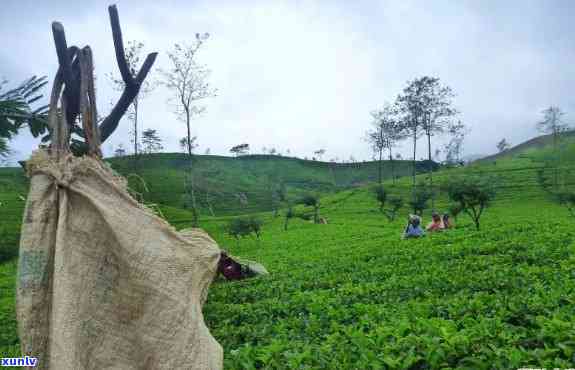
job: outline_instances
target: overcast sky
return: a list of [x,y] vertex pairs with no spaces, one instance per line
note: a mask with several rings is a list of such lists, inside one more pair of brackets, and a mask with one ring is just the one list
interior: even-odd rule
[[[466,154],[488,154],[494,152],[496,141],[504,137],[514,145],[537,134],[534,127],[542,109],[552,104],[566,111],[568,121],[575,122],[575,28],[575,0],[470,1],[452,0],[313,1],[119,0],[118,6],[125,42],[136,39],[145,42],[146,51],[159,51],[156,67],[167,66],[166,52],[177,42],[193,41],[196,32],[209,32],[211,36],[198,58],[212,70],[211,83],[218,91],[218,96],[206,101],[207,112],[193,121],[193,133],[198,136],[200,154],[210,147],[212,154],[228,154],[229,147],[244,142],[250,143],[253,153],[272,146],[284,153],[288,148],[293,155],[312,157],[314,149],[326,148],[325,158],[370,159],[371,153],[363,138],[370,123],[370,111],[395,98],[408,80],[425,75],[436,76],[456,91],[455,105],[461,112],[460,119],[472,128],[465,145]],[[103,74],[117,71],[107,10],[108,1],[44,0],[3,0],[0,15],[0,76],[16,83],[34,74],[53,78],[57,65],[50,27],[52,20],[62,21],[70,45],[91,45],[95,59],[99,113],[105,114],[118,97]],[[177,120],[167,103],[169,92],[159,88],[142,101],[141,118],[142,127],[157,129],[164,140],[166,151],[179,151],[177,140],[185,134],[185,124]],[[11,143],[18,159],[27,157],[38,144],[28,133],[22,133]],[[123,121],[113,137],[104,144],[104,151],[109,155],[120,142],[129,147],[129,122]],[[405,156],[409,155],[410,144],[406,143],[397,149]],[[426,149],[422,140],[418,157],[422,157]]]

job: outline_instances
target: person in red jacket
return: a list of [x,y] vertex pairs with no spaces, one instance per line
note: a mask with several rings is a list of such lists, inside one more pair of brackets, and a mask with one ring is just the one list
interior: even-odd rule
[[445,228],[441,217],[439,214],[434,212],[432,215],[432,222],[428,224],[426,230],[429,232],[441,231]]

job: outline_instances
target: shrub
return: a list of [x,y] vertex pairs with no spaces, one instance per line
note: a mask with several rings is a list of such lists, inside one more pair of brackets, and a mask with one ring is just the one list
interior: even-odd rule
[[561,205],[565,206],[569,212],[574,218],[575,216],[575,192],[565,191],[560,191],[562,192],[557,192],[555,195],[556,201]]
[[428,202],[432,195],[432,191],[423,183],[421,183],[415,187],[413,191],[412,199],[408,203],[411,208],[412,208],[414,213],[421,216],[424,210],[428,208]]
[[237,239],[247,236],[253,233],[259,239],[261,235],[261,229],[263,225],[263,221],[255,217],[251,216],[246,218],[236,218],[231,220],[227,227],[228,234]]
[[390,222],[394,220],[398,212],[403,206],[403,200],[401,197],[397,196],[390,196],[388,200],[389,208],[385,210],[386,217],[387,217]]
[[2,263],[13,259],[17,257],[19,252],[19,235],[15,235],[10,233],[2,226],[0,226],[0,263]]
[[458,204],[462,211],[469,215],[472,219],[478,231],[480,227],[480,219],[484,210],[488,207],[495,196],[495,178],[489,177],[471,176],[454,180],[446,185],[449,199]]
[[289,220],[295,216],[292,205],[290,204],[289,203],[285,214],[284,228],[284,232],[288,230],[288,226]]
[[306,206],[310,206],[313,207],[314,213],[313,219],[315,224],[319,224],[319,215],[320,201],[318,196],[313,194],[306,194],[300,201],[300,203]]
[[383,186],[381,185],[377,185],[379,186],[374,187],[373,192],[374,190],[375,197],[379,204],[379,208],[380,212],[384,212],[384,209],[387,198],[387,194]]
[[455,221],[457,221],[457,217],[462,211],[461,205],[458,203],[452,203],[451,205],[450,203],[448,210],[449,214],[453,217]]

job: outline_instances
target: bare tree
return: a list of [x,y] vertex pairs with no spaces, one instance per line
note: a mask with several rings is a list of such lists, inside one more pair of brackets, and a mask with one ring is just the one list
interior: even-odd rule
[[509,149],[511,145],[510,144],[505,138],[502,138],[497,144],[497,148],[500,153],[505,151]]
[[433,171],[431,137],[437,134],[443,133],[450,123],[451,118],[458,113],[452,106],[452,99],[454,95],[451,88],[440,84],[439,78],[425,76],[420,79],[421,83],[424,87],[423,102],[424,116],[423,125],[423,129],[428,140],[428,171],[430,184],[430,188],[432,192],[432,210],[435,210],[435,191],[433,191]]
[[569,130],[569,126],[564,122],[562,118],[565,113],[561,111],[560,107],[552,106],[542,111],[542,113],[544,116],[543,120],[537,123],[537,129],[541,132],[553,135],[553,146],[556,151],[560,138],[560,134],[564,132]]
[[210,72],[205,66],[198,63],[196,59],[198,52],[210,35],[205,33],[196,35],[194,43],[190,44],[175,44],[173,50],[168,55],[171,65],[169,69],[160,69],[163,79],[161,83],[170,90],[173,94],[172,102],[175,106],[175,113],[179,119],[185,121],[187,129],[188,151],[189,156],[192,157],[191,148],[191,120],[193,116],[200,114],[205,111],[205,107],[197,104],[198,102],[206,98],[216,96],[216,90],[210,87],[208,80]]
[[371,144],[373,152],[378,155],[379,160],[378,175],[378,182],[382,184],[383,156],[383,152],[387,149],[389,154],[389,158],[391,166],[393,182],[395,183],[395,175],[392,148],[396,146],[398,142],[405,138],[405,132],[404,127],[397,118],[396,111],[390,104],[386,103],[382,109],[371,113],[373,119],[372,124],[373,128],[367,132],[367,141]]
[[423,86],[416,79],[412,82],[408,82],[408,84],[403,90],[402,94],[399,94],[396,100],[395,104],[399,119],[406,132],[412,138],[413,142],[412,173],[412,200],[415,200],[416,194],[416,158],[417,140],[423,133],[422,127],[423,125],[423,113],[424,113],[422,96],[424,92]]
[[198,104],[202,100],[206,98],[215,96],[216,92],[209,84],[208,79],[210,72],[205,66],[198,63],[196,59],[198,52],[209,36],[208,32],[203,34],[196,33],[195,40],[192,44],[175,44],[171,52],[167,52],[171,64],[169,69],[160,69],[160,72],[163,77],[161,83],[171,91],[173,95],[171,101],[175,107],[175,113],[179,119],[186,123],[187,131],[187,144],[189,163],[186,188],[189,194],[191,200],[193,217],[192,222],[192,226],[197,227],[199,220],[199,212],[195,198],[194,179],[192,168],[192,149],[191,120],[193,116],[201,114],[206,108]]
[[462,122],[460,120],[455,124],[450,124],[447,130],[451,138],[449,142],[445,145],[444,150],[446,157],[445,163],[452,165],[455,164],[461,165],[462,161],[463,143],[468,130]]
[[[133,123],[132,132],[132,138],[135,162],[137,163],[139,152],[138,122],[139,112],[139,106],[140,100],[144,98],[154,89],[155,85],[149,80],[144,80],[141,85],[139,92],[134,98],[130,106],[127,118]],[[133,40],[128,42],[125,48],[125,54],[126,62],[130,74],[134,79],[137,75],[137,68],[140,63],[143,54],[144,46],[143,42]],[[126,88],[126,83],[122,77],[118,77],[112,73],[108,73],[107,76],[111,83],[113,88],[118,91],[122,91]]]
[[[428,167],[430,183],[430,187],[433,191],[433,175],[431,137],[435,135],[443,132],[450,122],[450,118],[458,112],[452,106],[452,98],[454,95],[451,88],[440,84],[439,78],[433,77],[425,76],[409,82],[407,87],[403,91],[403,95],[398,96],[398,102],[400,109],[404,115],[404,125],[408,127],[413,134],[414,142],[414,158],[413,181],[415,187],[415,164],[416,142],[419,134],[426,134],[428,141]],[[432,196],[432,210],[434,207],[434,196]]]
[[554,172],[554,184],[555,190],[557,190],[558,180],[558,167],[561,161],[560,155],[560,151],[557,151],[561,133],[569,130],[569,126],[564,122],[562,118],[564,114],[558,106],[551,106],[541,112],[544,116],[543,120],[537,123],[537,128],[539,131],[553,136],[553,149],[555,153],[556,161]]

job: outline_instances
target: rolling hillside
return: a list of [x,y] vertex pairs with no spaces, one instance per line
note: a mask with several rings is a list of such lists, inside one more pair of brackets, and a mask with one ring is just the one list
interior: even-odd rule
[[[193,164],[197,200],[202,208],[202,213],[216,216],[273,210],[272,189],[284,184],[288,198],[296,198],[307,192],[328,193],[376,181],[378,176],[378,163],[374,161],[343,164],[304,160],[293,158],[264,155],[248,155],[235,158],[219,156],[211,156],[197,155]],[[146,201],[180,208],[185,207],[185,180],[188,163],[184,154],[168,153],[143,156],[139,173],[146,184],[148,192],[143,191],[140,179],[132,175],[134,171],[132,157],[113,158],[109,159],[113,168],[129,179],[131,187],[144,193]],[[393,161],[396,176],[404,176],[411,173],[411,163],[407,161]],[[384,161],[383,179],[390,179],[392,163]],[[427,162],[418,162],[418,171],[426,171]]]
[[[553,135],[543,135],[531,139],[512,147],[506,151],[478,159],[476,162],[483,162],[492,161],[500,159],[517,157],[523,155],[537,155],[537,152],[542,150],[547,151],[553,144]],[[575,144],[575,129],[561,134],[560,139],[560,143],[567,146]]]

